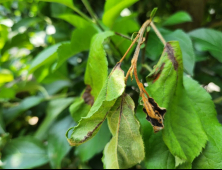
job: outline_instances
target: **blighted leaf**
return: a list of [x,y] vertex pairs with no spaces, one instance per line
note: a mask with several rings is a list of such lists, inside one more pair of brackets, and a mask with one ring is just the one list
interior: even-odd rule
[[40,166],[45,164],[49,161],[47,153],[45,147],[41,142],[36,139],[32,137],[22,137],[20,138],[14,139],[9,143],[5,146],[2,152],[2,156],[3,168],[6,169],[21,169],[26,168],[28,169]]
[[200,86],[197,82],[190,78],[186,76],[185,78],[184,76],[184,85],[187,92],[187,94],[195,109],[196,109],[204,129],[207,135],[209,140],[207,144],[205,149],[202,152],[199,157],[196,158],[193,163],[193,168],[196,169],[221,169],[222,167],[222,144],[221,146],[222,138],[222,127],[220,123],[218,122],[217,115],[214,104],[209,93],[207,93],[205,89]]
[[145,154],[146,152],[144,163],[146,168],[149,169],[174,169],[175,167],[175,159],[173,155],[172,155],[164,142],[162,138],[162,132],[154,133],[153,131],[153,127],[149,124],[145,118],[142,105],[141,107],[140,105],[137,109],[136,115],[140,122],[141,126],[141,130],[144,142],[145,148]]
[[181,30],[177,30],[173,32],[168,34],[165,34],[164,37],[167,41],[175,41],[173,40],[179,41],[183,57],[183,61],[184,71],[186,71],[189,75],[193,75],[194,68],[195,64],[195,58],[193,46],[192,42],[190,38],[186,33]]
[[117,0],[119,1],[113,0],[107,0],[106,3],[105,8],[105,12],[103,16],[103,19],[102,20],[105,25],[109,27],[113,27],[112,26],[115,20],[118,16],[122,10],[132,5],[139,0]]
[[84,143],[76,148],[75,149],[75,155],[79,157],[80,157],[81,161],[85,162],[90,160],[92,158],[97,154],[101,152],[102,152],[105,147],[105,146],[109,141],[111,137],[111,134],[108,127],[106,122],[105,121],[102,125],[102,126],[99,131],[95,136],[95,137],[85,143]]
[[92,39],[90,47],[90,51],[85,74],[84,80],[86,85],[90,85],[91,89],[92,89],[91,93],[94,98],[96,99],[98,96],[106,80],[108,73],[108,63],[103,45],[104,40],[109,37],[113,35],[114,35],[114,33],[110,31],[106,31],[108,32],[104,32],[96,34]]
[[178,12],[169,17],[163,24],[164,26],[173,25],[174,25],[186,22],[191,22],[192,20],[191,16],[186,12],[182,11],[181,11],[179,12]]
[[118,99],[108,115],[108,124],[113,137],[109,143],[105,146],[104,153],[103,161],[105,169],[126,169],[131,167],[139,163],[143,160],[145,155],[143,142],[142,137],[140,133],[140,125],[135,117],[134,112],[135,105],[133,101],[129,95],[123,94],[123,96]]
[[69,110],[70,110],[71,115],[76,122],[80,122],[79,121],[82,117],[86,117],[91,107],[94,103],[94,98],[91,94],[91,87],[89,86],[87,86],[82,95],[74,101],[74,103],[70,106]]
[[[77,126],[72,128],[68,130],[66,135],[69,143],[74,146],[80,145],[95,136],[95,135],[99,130],[102,124],[106,118],[107,114],[115,102],[118,97],[121,96],[125,89],[124,74],[120,67],[120,64],[117,64],[112,71],[106,81],[95,102],[86,117],[82,118]],[[70,130],[74,130],[73,131],[70,137],[68,137],[68,133]]]
[[[156,101],[159,105],[167,109],[164,122],[165,127],[163,130],[163,139],[172,154],[176,157],[179,157],[176,160],[176,167],[179,163],[187,161],[191,162],[200,154],[202,150],[205,146],[207,141],[207,137],[204,131],[200,120],[198,116],[199,110],[195,109],[194,104],[195,102],[189,99],[189,97],[183,85],[183,65],[181,52],[179,44],[177,41],[167,42],[162,55],[158,63],[154,68],[154,69],[151,73],[147,78],[149,84],[148,89],[149,93]],[[177,160],[183,160],[179,162]]]
[[194,41],[195,43],[195,47],[200,51],[209,51],[218,61],[222,62],[222,56],[221,58],[222,50],[222,44],[221,37],[222,39],[222,34],[220,31],[212,30],[214,29],[210,29],[200,28],[202,29],[198,29],[191,32],[189,34]]

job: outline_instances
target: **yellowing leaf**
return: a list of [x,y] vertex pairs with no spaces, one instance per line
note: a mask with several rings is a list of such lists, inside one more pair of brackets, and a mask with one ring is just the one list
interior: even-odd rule
[[123,96],[118,99],[108,115],[108,124],[113,137],[109,143],[105,146],[104,153],[103,162],[106,169],[126,169],[131,167],[140,162],[144,159],[145,155],[142,137],[140,134],[140,125],[135,117],[134,112],[135,105],[133,101],[129,95],[123,94]]

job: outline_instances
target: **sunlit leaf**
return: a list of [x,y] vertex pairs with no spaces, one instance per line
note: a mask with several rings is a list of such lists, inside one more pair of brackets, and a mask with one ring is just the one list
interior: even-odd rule
[[92,39],[90,47],[90,51],[85,74],[84,80],[86,85],[90,85],[90,86],[92,89],[91,93],[94,98],[96,99],[100,92],[106,80],[108,73],[108,63],[103,45],[104,40],[109,37],[113,35],[114,35],[114,33],[110,31],[106,31],[108,32],[99,33],[95,35]]
[[0,86],[5,83],[13,81],[14,79],[13,75],[10,70],[5,69],[1,69],[0,72]]
[[192,79],[188,77],[184,77],[184,85],[188,95],[190,99],[193,103],[193,107],[196,109],[204,129],[208,137],[209,141],[206,146],[206,147],[202,152],[199,157],[196,158],[193,163],[193,168],[196,169],[221,169],[222,167],[222,144],[221,146],[222,138],[222,127],[220,123],[218,121],[214,103],[213,102],[210,95],[207,93],[205,89],[200,86],[197,82]]
[[107,0],[106,3],[105,8],[105,12],[103,16],[103,20],[102,18],[104,24],[109,27],[113,27],[112,26],[115,20],[119,15],[122,10],[132,5],[139,0],[117,0],[119,1],[113,0]]
[[178,12],[169,17],[163,24],[164,26],[173,25],[174,25],[186,22],[191,22],[192,20],[191,16],[186,12],[182,11],[181,11],[179,12]]
[[[73,31],[71,42],[71,46],[70,44],[62,45],[59,49],[58,54],[59,52],[58,58],[58,62],[56,66],[56,69],[58,69],[66,60],[72,56],[77,54],[83,51],[85,51],[89,50],[90,46],[90,43],[93,36],[94,35],[98,32],[97,31],[93,26],[89,26],[82,28],[78,28]],[[66,55],[64,56],[61,54],[65,53]]]
[[[198,111],[193,105],[195,102],[191,100],[187,94],[186,90],[183,85],[183,65],[181,52],[180,47],[178,42],[172,41],[173,42],[168,42],[160,59],[158,63],[147,79],[149,84],[148,89],[151,96],[155,99],[159,106],[166,108],[167,110],[165,117],[164,124],[165,126],[163,130],[163,139],[172,154],[177,158],[175,162],[176,166],[186,161],[191,162],[200,154],[202,150],[205,146],[207,141],[207,137],[204,131],[200,120],[198,116],[199,109]],[[197,98],[200,96],[196,96]]]

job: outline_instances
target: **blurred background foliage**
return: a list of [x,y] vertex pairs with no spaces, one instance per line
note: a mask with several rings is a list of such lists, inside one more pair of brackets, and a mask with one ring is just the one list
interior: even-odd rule
[[[81,0],[64,0],[61,5],[57,0],[49,0],[45,2],[34,0],[18,1],[0,0],[0,161],[0,165],[4,168],[32,168],[36,167],[45,168],[103,168],[101,160],[103,147],[112,137],[106,125],[92,140],[79,147],[71,148],[66,141],[65,134],[68,128],[74,126],[78,118],[72,116],[73,110],[70,106],[73,102],[80,107],[78,109],[82,111],[81,102],[78,97],[85,88],[84,76],[90,43],[90,34],[102,29],[97,25],[88,23],[91,17],[89,8]],[[210,93],[215,104],[220,122],[222,122],[222,35],[222,5],[221,0],[181,0],[177,1],[171,0],[141,0],[121,9],[121,13],[116,12],[118,15],[110,19],[108,14],[104,13],[105,0],[88,0],[89,4],[99,19],[100,24],[106,28],[129,37],[134,33],[138,31],[143,22],[149,17],[153,8],[158,7],[154,22],[166,40],[178,40],[181,46],[184,59],[185,74],[189,74],[203,86]],[[163,46],[152,30],[149,35],[148,44],[141,55],[139,69],[141,74],[140,78],[144,80],[158,60],[163,50]],[[110,70],[122,56],[132,41],[116,35],[104,43]],[[129,81],[126,90],[133,97],[134,101],[138,100],[139,94],[134,81]],[[122,67],[126,72],[129,67],[132,51]],[[75,44],[80,41],[83,45],[75,50]],[[82,34],[87,24],[87,34]],[[143,163],[135,167],[138,168],[143,167]],[[7,160],[8,164],[2,164]]]

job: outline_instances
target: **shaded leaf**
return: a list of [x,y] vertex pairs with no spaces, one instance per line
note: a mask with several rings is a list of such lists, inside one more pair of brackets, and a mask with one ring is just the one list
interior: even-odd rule
[[59,114],[73,102],[74,98],[70,97],[69,98],[65,98],[55,99],[49,102],[49,103],[46,109],[46,116],[45,118],[38,129],[35,134],[35,137],[41,140],[42,140],[46,137],[46,133],[49,129],[49,128],[59,115]]
[[104,24],[109,27],[113,27],[112,26],[115,20],[119,15],[120,13],[123,9],[128,7],[132,5],[139,0],[117,0],[119,1],[113,0],[107,0],[105,6],[105,10],[102,21],[103,21]]
[[222,138],[222,127],[220,123],[218,122],[217,115],[214,104],[209,93],[207,93],[205,89],[200,86],[197,82],[190,78],[186,76],[185,78],[184,76],[184,85],[187,92],[187,94],[192,102],[193,100],[193,105],[196,110],[198,110],[198,114],[199,116],[204,129],[207,135],[209,140],[207,144],[205,149],[202,152],[199,157],[196,158],[193,163],[193,168],[196,169],[221,169],[222,167],[222,144],[221,146]]
[[74,4],[72,0],[61,0],[63,1],[59,0],[41,0],[39,1],[52,2],[60,3],[69,7],[73,9],[75,9]]
[[186,90],[183,85],[183,65],[181,52],[179,42],[175,41],[171,41],[173,42],[168,42],[160,59],[158,63],[147,79],[149,84],[148,89],[150,94],[156,101],[160,106],[167,109],[164,122],[165,127],[163,130],[163,139],[170,151],[176,158],[176,166],[185,161],[192,162],[200,153],[205,146],[207,141],[207,137],[204,131],[200,120],[198,116],[198,112],[193,105],[194,101],[190,100],[187,94]]
[[[86,117],[82,118],[77,126],[68,130],[66,135],[70,145],[77,146],[87,141],[93,137],[95,136],[95,135],[99,130],[102,124],[105,120],[108,112],[115,103],[116,99],[120,96],[121,96],[125,89],[124,74],[120,67],[120,64],[117,64],[114,68],[110,74],[99,95],[91,109]],[[68,137],[68,132],[72,129],[72,133],[70,137]]]
[[198,50],[203,51],[209,51],[215,58],[221,62],[222,62],[222,56],[221,58],[222,50],[222,40],[221,42],[222,37],[222,33],[218,31],[212,29],[200,28],[202,29],[198,29],[191,32],[188,34],[190,35],[193,40],[194,38],[195,46],[196,46]]
[[64,134],[66,133],[66,130],[74,125],[74,123],[70,116],[67,116],[61,120],[54,123],[52,127],[50,129],[48,139],[48,151],[49,161],[52,168],[56,169],[61,168],[61,164],[62,160],[69,151],[71,148],[67,142],[66,138]]
[[109,141],[111,137],[111,134],[109,130],[106,122],[105,121],[102,125],[102,126],[98,132],[95,136],[95,137],[79,146],[75,149],[75,155],[80,157],[81,161],[84,162],[85,162],[91,159],[92,158],[97,154],[101,152],[102,152],[105,147],[105,146]]
[[113,107],[110,111],[108,115],[108,124],[113,137],[109,143],[105,146],[104,153],[103,161],[105,169],[124,169],[129,168],[142,161],[145,155],[143,142],[142,137],[140,133],[140,125],[135,117],[134,112],[135,105],[133,101],[129,95],[122,94],[124,95],[118,99]]
[[32,137],[23,137],[15,139],[14,139],[4,147],[2,154],[2,158],[3,166],[4,169],[27,169],[37,167],[46,164],[49,160],[48,161],[48,156],[46,150],[44,146],[41,142],[37,140]]
[[0,43],[0,50],[3,48],[8,38],[8,27],[4,25],[0,24],[0,38],[1,36]]
[[3,116],[6,124],[8,124],[12,122],[14,120],[21,114],[25,111],[39,104],[45,100],[43,97],[31,96],[33,97],[28,97],[23,100],[22,101],[18,106],[12,107],[4,110],[3,112]]
[[96,99],[100,92],[106,80],[108,73],[108,62],[106,58],[106,54],[103,45],[104,40],[109,37],[113,35],[114,35],[114,33],[110,31],[106,31],[106,32],[99,33],[95,35],[92,39],[90,47],[90,51],[85,74],[84,80],[86,85],[90,85],[90,86],[92,89],[91,93],[94,98]]
[[191,16],[186,12],[182,11],[178,12],[169,17],[163,24],[165,26],[180,24],[186,22],[191,22],[192,20]]

